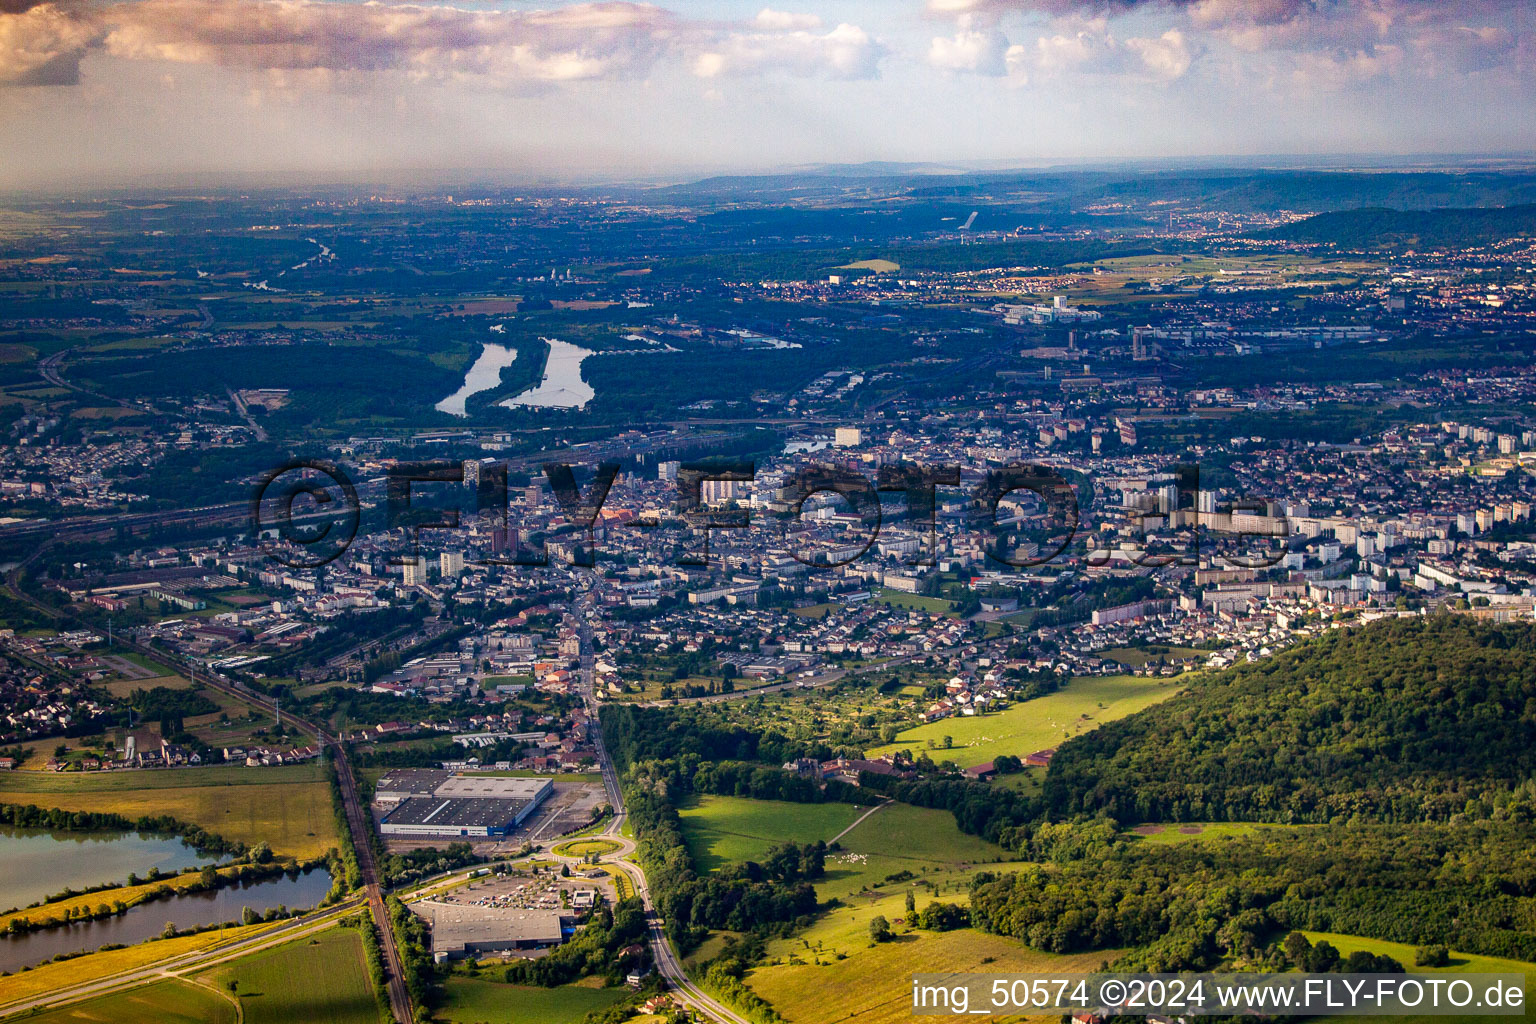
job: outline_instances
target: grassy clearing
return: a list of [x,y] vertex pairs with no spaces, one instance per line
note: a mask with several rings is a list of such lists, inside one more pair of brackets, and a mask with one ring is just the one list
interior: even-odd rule
[[1165,660],[1207,656],[1211,653],[1197,648],[1177,646],[1159,647],[1155,651],[1138,647],[1127,647],[1111,648],[1098,652],[1099,656],[1117,662],[1130,668],[1140,668],[1150,661],[1155,662]]
[[1465,973],[1528,973],[1536,971],[1536,964],[1523,961],[1452,951],[1450,965],[1438,968],[1414,965],[1415,947],[1408,944],[1335,933],[1303,932],[1314,943],[1325,940],[1335,946],[1344,957],[1360,949],[1395,957],[1409,972],[1434,975]]
[[621,902],[635,895],[633,883],[628,875],[621,869],[605,864],[602,869],[611,879],[615,887],[615,900]]
[[1081,677],[1071,680],[1062,690],[1037,699],[1015,704],[998,713],[970,716],[957,716],[903,731],[895,743],[872,749],[867,756],[874,757],[905,748],[917,753],[928,748],[929,739],[938,747],[944,736],[952,737],[953,749],[935,749],[931,755],[936,761],[953,760],[965,767],[982,763],[1004,754],[1023,756],[1035,751],[1056,746],[1068,738],[1129,715],[1174,696],[1183,688],[1179,680],[1118,675],[1103,677]]
[[1021,772],[996,777],[992,783],[995,787],[1007,789],[1029,795],[1039,794],[1043,786],[1044,770],[1039,768],[1027,768]]
[[149,964],[251,938],[277,926],[276,922],[242,927],[235,927],[188,936],[150,941],[121,949],[98,952],[64,961],[44,964],[30,970],[0,979],[0,1013],[6,1004],[143,968]]
[[1199,840],[1234,838],[1269,829],[1293,828],[1298,826],[1248,824],[1244,823],[1193,823],[1167,826],[1151,825],[1138,827],[1131,832],[1140,842],[1157,845],[1170,845]]
[[125,699],[131,696],[135,690],[149,690],[159,687],[175,690],[187,689],[191,685],[189,680],[179,674],[146,678],[132,679],[123,678],[111,680],[104,684],[106,689],[114,696]]
[[824,602],[795,608],[791,612],[801,618],[818,620],[827,615],[841,612],[843,608],[841,604],[830,602]]
[[224,990],[232,979],[237,983],[244,1024],[291,1024],[300,1020],[308,1024],[379,1024],[380,1009],[365,968],[361,938],[354,930],[337,927],[314,936],[244,957],[205,975],[209,982]]
[[873,598],[874,601],[893,607],[911,610],[919,610],[937,614],[949,614],[953,608],[953,603],[945,599],[906,593],[886,588],[882,588]]
[[210,989],[179,980],[166,980],[151,985],[101,997],[25,1018],[36,1024],[172,1024],[235,1024],[236,1014],[233,1002]]
[[323,855],[336,841],[329,791],[318,763],[264,768],[229,766],[103,773],[14,773],[0,780],[0,801],[83,811],[118,813],[130,817],[167,814],[252,846],[265,841],[279,854],[305,858]]
[[806,842],[831,839],[858,818],[867,808],[859,809],[847,804],[806,804],[706,795],[694,800],[680,810],[685,838],[691,855],[701,871],[711,871],[725,864],[746,860],[761,860],[775,844],[787,841]]
[[[830,1024],[851,1019],[861,1024],[894,1024],[911,1021],[911,977],[914,970],[929,972],[980,972],[1000,974],[1043,974],[1090,971],[1115,954],[1102,952],[1073,956],[1060,956],[1035,952],[1008,938],[963,929],[945,933],[913,931],[897,925],[897,940],[877,945],[869,941],[869,920],[878,914],[893,922],[905,916],[904,895],[893,894],[884,898],[837,910],[794,938],[773,940],[767,948],[768,964],[749,973],[746,983],[792,1024]],[[1060,1013],[1028,1019],[1059,1022]],[[976,1014],[974,1018],[999,1019]]]
[[[1450,965],[1439,968],[1414,965],[1415,947],[1407,944],[1334,933],[1303,932],[1314,944],[1324,939],[1337,948],[1344,957],[1360,949],[1390,956],[1402,963],[1409,973],[1438,976],[1472,973],[1507,973],[1528,975],[1536,971],[1536,964],[1520,961],[1452,951]],[[1452,1019],[1473,1019],[1495,1020],[1499,1018],[1468,1014],[1457,1017],[1418,1015],[1354,1017],[1340,1017],[1335,1020],[1367,1020],[1392,1024],[1433,1024]],[[1503,1019],[1526,1019],[1531,1014],[1528,1008],[1525,1014]]]
[[900,264],[886,259],[875,258],[858,261],[840,266],[834,269],[857,270],[861,269],[881,273],[891,273],[900,270]]
[[846,900],[859,893],[866,900],[908,890],[915,881],[887,882],[888,877],[907,871],[938,891],[964,893],[972,873],[1012,857],[1002,847],[959,831],[950,812],[892,803],[872,814],[840,840],[841,850],[828,856],[826,877],[816,885],[821,899],[835,896]]
[[509,985],[475,978],[453,977],[446,982],[446,1001],[436,1015],[458,1024],[567,1024],[580,1021],[587,1013],[606,1008],[626,996],[627,990],[620,988],[596,988],[583,985],[568,985],[551,988]]

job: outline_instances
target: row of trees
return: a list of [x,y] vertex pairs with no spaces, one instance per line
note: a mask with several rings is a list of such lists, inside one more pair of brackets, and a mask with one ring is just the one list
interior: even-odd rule
[[823,874],[825,847],[786,844],[773,848],[766,859],[768,866],[752,862],[730,865],[701,878],[687,850],[676,808],[664,794],[641,783],[633,776],[626,778],[626,806],[637,841],[637,852],[670,937],[685,951],[694,947],[714,928],[736,931],[781,930],[784,925],[810,916],[818,905],[811,880]]
[[43,808],[36,805],[0,804],[0,825],[47,829],[55,831],[128,831],[177,836],[201,852],[242,856],[248,851],[245,845],[167,815],[145,815],[135,819],[111,812],[72,811],[55,808]]

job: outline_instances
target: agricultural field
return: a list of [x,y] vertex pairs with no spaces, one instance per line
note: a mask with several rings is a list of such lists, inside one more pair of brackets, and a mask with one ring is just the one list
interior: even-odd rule
[[361,938],[351,929],[339,927],[237,960],[201,976],[211,984],[227,992],[230,981],[236,983],[243,1024],[291,1024],[300,1020],[308,1024],[379,1024],[380,1008],[366,969]]
[[[916,964],[925,972],[979,972],[1003,974],[1040,974],[1090,971],[1115,954],[1096,953],[1064,956],[1036,952],[1009,938],[963,929],[939,933],[912,930],[897,924],[895,940],[875,945],[869,937],[869,921],[878,914],[893,922],[905,917],[904,893],[893,894],[836,910],[793,938],[772,940],[767,947],[767,964],[750,971],[745,982],[791,1024],[825,1024],[852,1019],[862,1024],[904,1024],[911,1019],[911,976]],[[1059,1014],[1030,1018],[1053,1024],[1061,1019]],[[946,895],[945,902],[960,902],[964,899]],[[976,1013],[972,1019],[999,1020]],[[928,898],[919,898],[918,907],[925,905]]]
[[834,269],[855,270],[867,270],[877,273],[893,273],[900,270],[900,264],[888,259],[878,258],[872,258],[851,263],[840,266]]
[[[952,760],[965,767],[986,762],[1002,754],[1022,756],[1038,750],[1055,747],[1068,738],[1129,715],[1174,696],[1183,688],[1177,679],[1120,675],[1108,677],[1076,677],[1058,692],[1013,705],[1000,712],[973,716],[956,716],[901,732],[895,743],[870,749],[870,758],[906,748],[916,756],[929,749],[935,761]],[[943,737],[951,737],[952,748],[942,749]]]
[[180,675],[166,675],[141,678],[119,678],[110,680],[103,684],[105,689],[115,697],[122,699],[128,699],[135,690],[148,690],[160,687],[176,690],[188,689],[191,685],[190,680]]
[[862,821],[838,841],[841,849],[828,855],[825,880],[817,883],[818,895],[823,899],[835,896],[847,900],[854,894],[880,890],[905,892],[911,883],[886,883],[885,878],[908,871],[951,900],[948,890],[963,892],[977,869],[992,868],[999,862],[1013,859],[1001,846],[959,831],[950,812],[890,802]]
[[94,812],[115,812],[129,817],[168,814],[249,846],[266,841],[277,854],[303,858],[320,857],[336,843],[329,789],[319,762],[302,765],[260,768],[230,766],[88,773],[13,773],[0,780],[0,803],[16,803]]
[[773,845],[786,841],[807,842],[830,841],[868,809],[840,803],[808,804],[706,795],[694,799],[679,809],[689,853],[700,871],[711,871],[727,863],[763,858]]
[[[1391,957],[1401,962],[1409,973],[1436,976],[1472,973],[1523,974],[1527,976],[1526,993],[1530,993],[1529,976],[1536,973],[1536,964],[1514,960],[1452,951],[1449,965],[1440,968],[1414,965],[1415,947],[1407,944],[1335,933],[1303,932],[1313,944],[1325,940],[1337,948],[1343,957],[1360,949]],[[1405,1016],[1378,1016],[1338,1019],[1367,1020],[1389,1024],[1433,1024],[1450,1019],[1444,1016],[1409,1015]],[[1507,1019],[1526,1019],[1531,1014],[1528,1008],[1526,1014]],[[1498,1018],[1482,1017],[1477,1019],[1493,1020]]]
[[0,1015],[8,1004],[142,968],[147,965],[191,953],[201,952],[258,935],[278,924],[264,923],[248,926],[234,927],[192,935],[151,941],[113,950],[106,950],[67,960],[43,964],[30,970],[0,979]]
[[178,1024],[237,1024],[237,1013],[232,1000],[212,988],[172,979],[150,985],[92,999],[24,1018],[36,1024]]
[[587,1013],[607,1008],[629,993],[623,988],[600,988],[577,984],[547,988],[509,985],[477,978],[454,976],[446,981],[446,1000],[436,1015],[455,1024],[569,1024],[580,1021]]

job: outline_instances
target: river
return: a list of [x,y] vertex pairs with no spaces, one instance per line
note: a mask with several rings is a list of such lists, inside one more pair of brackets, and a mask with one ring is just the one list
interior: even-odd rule
[[482,343],[482,352],[469,369],[459,390],[441,401],[434,407],[438,410],[456,416],[467,416],[466,399],[476,394],[495,387],[500,383],[501,371],[515,361],[518,351],[514,348],[491,343]]
[[581,376],[581,363],[594,352],[560,340],[542,338],[550,347],[543,378],[539,386],[498,403],[507,407],[581,408],[595,396],[595,392]]

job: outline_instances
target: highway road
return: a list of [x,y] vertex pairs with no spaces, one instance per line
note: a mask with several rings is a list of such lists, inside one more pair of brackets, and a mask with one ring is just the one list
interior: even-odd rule
[[68,986],[28,999],[0,1005],[0,1015],[9,1016],[47,1007],[54,1008],[81,1000],[140,985],[163,977],[175,977],[201,972],[213,966],[332,927],[339,919],[360,906],[360,898],[353,896],[340,903],[279,925],[246,939],[180,955],[153,964],[72,986]]

